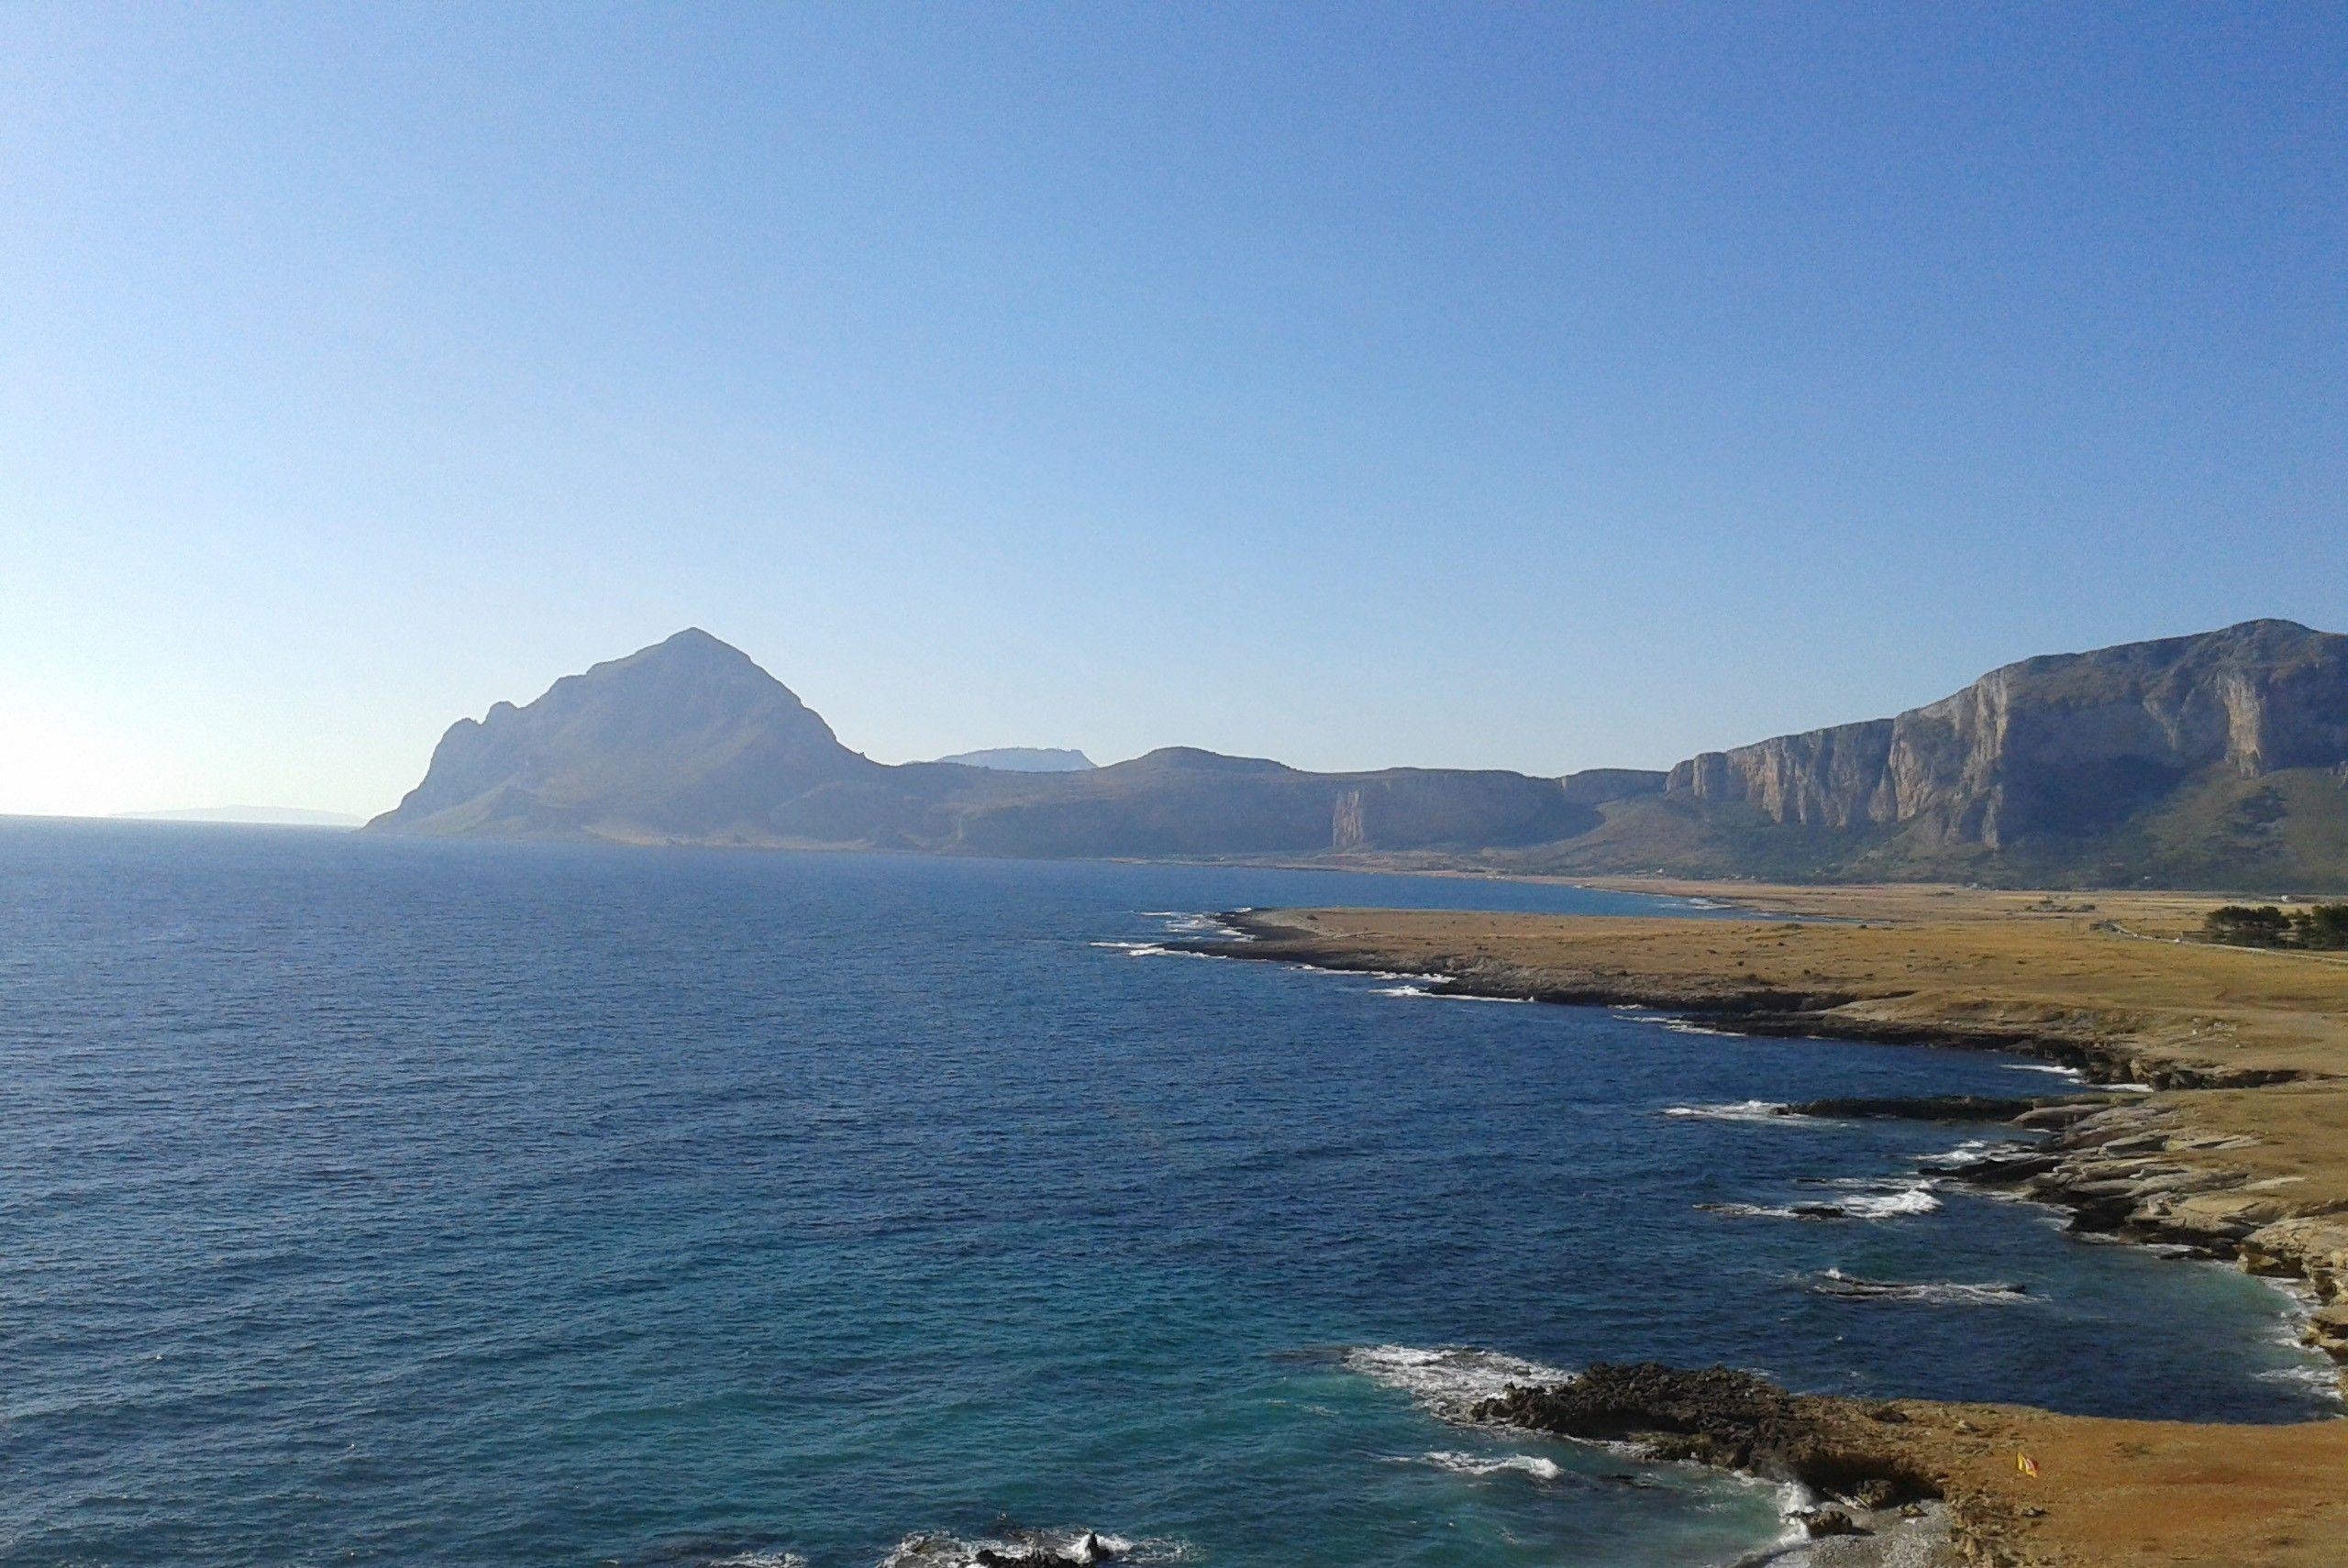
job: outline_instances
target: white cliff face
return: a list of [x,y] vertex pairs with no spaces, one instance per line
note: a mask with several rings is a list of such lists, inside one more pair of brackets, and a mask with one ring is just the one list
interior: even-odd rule
[[2000,845],[2024,838],[2090,830],[2192,776],[2218,767],[2249,778],[2279,769],[2348,764],[2348,638],[2269,620],[2201,635],[2023,661],[1991,673],[1954,696],[1895,717],[1818,730],[1690,758],[1671,771],[1667,791],[1707,801],[1745,802],[1774,822],[1831,828],[1903,827],[1925,844]]

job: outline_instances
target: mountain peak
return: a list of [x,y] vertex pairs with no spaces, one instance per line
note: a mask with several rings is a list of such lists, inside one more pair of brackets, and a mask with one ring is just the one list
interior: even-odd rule
[[692,657],[714,657],[751,664],[756,663],[742,650],[698,626],[686,626],[659,642],[637,651],[636,658],[649,655]]

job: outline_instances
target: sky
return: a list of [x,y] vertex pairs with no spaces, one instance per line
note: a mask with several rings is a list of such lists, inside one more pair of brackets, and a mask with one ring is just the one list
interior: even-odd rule
[[1669,5],[50,6],[0,7],[0,812],[94,813],[239,802],[375,812],[397,801],[449,723],[694,624],[740,646],[869,754],[889,762],[995,745],[1080,745],[1102,761],[1181,743],[1323,767],[1634,766],[1929,701],[2006,660],[2279,616],[2348,631],[2348,11],[2323,6]]

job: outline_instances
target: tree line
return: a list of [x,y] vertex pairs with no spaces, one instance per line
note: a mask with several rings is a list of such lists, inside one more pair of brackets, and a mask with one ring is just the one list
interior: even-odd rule
[[2205,935],[2210,940],[2230,944],[2318,950],[2348,950],[2348,902],[2313,905],[2288,911],[2276,906],[2225,905],[2210,911],[2204,919]]

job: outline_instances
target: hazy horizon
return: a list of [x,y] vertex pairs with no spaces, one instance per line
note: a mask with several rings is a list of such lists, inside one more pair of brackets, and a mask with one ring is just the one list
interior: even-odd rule
[[1078,748],[1104,762],[1178,743],[1318,768],[1664,767],[1696,751],[1913,707],[2013,659],[2283,617],[2337,631],[2348,567],[2347,18],[2283,5],[2160,15],[2022,7],[1774,12],[1312,7],[203,9],[24,5],[0,14],[0,308],[12,372],[0,380],[0,812],[102,815],[247,801],[372,815],[415,784],[446,725],[696,624],[746,650],[866,754],[892,762],[1010,745]]

